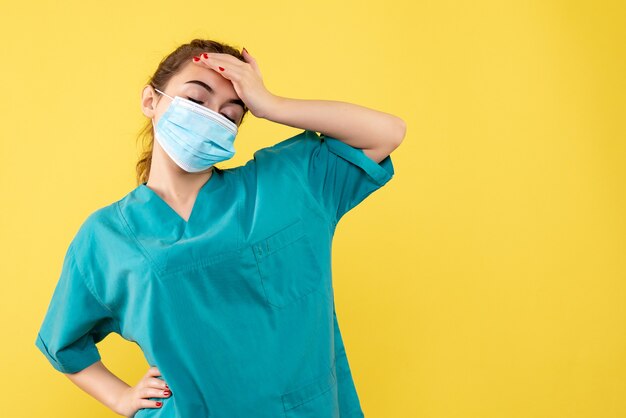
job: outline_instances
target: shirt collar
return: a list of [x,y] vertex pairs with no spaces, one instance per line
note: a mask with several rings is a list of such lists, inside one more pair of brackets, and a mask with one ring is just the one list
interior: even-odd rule
[[207,201],[210,197],[211,192],[219,188],[222,183],[223,175],[222,170],[216,168],[209,179],[199,189],[194,205],[188,221],[186,221],[153,190],[143,182],[134,189],[123,199],[119,201],[119,209],[122,216],[135,236],[142,242],[149,241],[151,246],[156,242],[160,245],[169,245],[186,238],[191,238],[207,222],[203,222]]

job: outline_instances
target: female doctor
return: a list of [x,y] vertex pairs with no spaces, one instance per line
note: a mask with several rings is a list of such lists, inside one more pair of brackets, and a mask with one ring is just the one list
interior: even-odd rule
[[[115,412],[126,417],[217,418],[258,417],[263,418],[292,417],[341,418],[363,417],[337,320],[331,276],[331,242],[339,218],[384,184],[395,174],[390,155],[405,136],[406,125],[399,117],[345,102],[295,99],[274,95],[265,88],[257,61],[247,52],[214,41],[196,39],[179,47],[163,60],[141,94],[142,111],[149,121],[150,144],[137,165],[137,187],[120,199],[89,214],[68,246],[59,279],[35,343],[56,370]],[[242,166],[223,170],[214,165],[233,157],[235,136],[248,110],[255,116],[300,129],[301,133],[255,152],[254,157]],[[151,367],[137,384],[131,387],[107,370],[95,345],[112,331],[139,345]]]

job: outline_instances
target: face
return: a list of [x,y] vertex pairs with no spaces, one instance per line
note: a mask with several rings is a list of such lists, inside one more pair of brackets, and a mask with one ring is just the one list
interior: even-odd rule
[[[172,97],[179,96],[202,105],[226,117],[239,126],[243,116],[245,103],[238,96],[231,82],[212,69],[196,65],[190,61],[181,68],[177,74],[172,77],[164,89],[159,89]],[[154,90],[151,86],[146,86],[142,93],[142,111],[148,118],[154,118],[154,124],[156,125],[161,115],[166,111],[172,100],[166,96],[162,95]]]
[[[179,96],[206,107],[222,115],[239,126],[243,116],[245,103],[238,97],[231,82],[223,77],[214,70],[194,64],[190,62],[184,65],[169,81],[165,87],[159,89],[173,98]],[[170,98],[155,91],[152,86],[146,85],[142,92],[142,111],[144,115],[153,120],[155,127],[163,113],[167,110],[172,101]],[[153,147],[152,170],[170,169],[180,172],[184,171],[170,159],[156,140]],[[211,167],[203,172],[212,171]]]

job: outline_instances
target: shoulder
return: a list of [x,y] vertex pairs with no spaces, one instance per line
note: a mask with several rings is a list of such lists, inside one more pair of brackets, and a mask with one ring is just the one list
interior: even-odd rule
[[324,139],[319,137],[316,132],[309,130],[305,130],[293,136],[285,139],[271,146],[258,150],[255,154],[255,156],[268,159],[276,156],[279,160],[297,157],[302,157],[313,152],[324,143]]
[[255,151],[252,158],[242,165],[228,170],[234,170],[245,175],[255,175],[262,172],[275,173],[279,170],[284,169],[296,169],[293,164],[301,164],[311,159],[324,143],[324,139],[319,137],[315,131],[305,130],[297,134],[282,140],[272,145],[261,148]]
[[117,209],[117,205],[119,201],[117,201],[102,207],[101,207],[89,213],[80,226],[77,232],[75,239],[80,240],[89,238],[96,230],[116,222],[118,218]]
[[83,263],[90,259],[96,257],[96,251],[104,251],[113,246],[119,245],[119,239],[126,235],[121,225],[120,218],[118,211],[118,203],[124,199],[119,200],[96,209],[87,215],[76,231],[71,241],[70,246],[73,250],[79,263]]
[[324,140],[318,136],[316,132],[308,130],[305,130],[297,134],[282,140],[274,144],[257,150],[253,155],[253,160],[258,161],[256,162],[274,160],[281,157],[296,154],[302,154],[303,151],[308,150],[312,151],[315,147],[319,147]]

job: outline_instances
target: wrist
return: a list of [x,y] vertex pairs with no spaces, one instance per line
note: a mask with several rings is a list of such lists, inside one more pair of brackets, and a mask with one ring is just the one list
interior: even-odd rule
[[267,105],[265,109],[259,117],[272,121],[276,119],[278,114],[282,111],[280,110],[284,104],[286,100],[286,98],[270,93],[269,99],[267,101]]
[[112,396],[110,404],[108,407],[114,412],[119,415],[126,416],[126,401],[129,392],[132,388],[129,386],[118,388]]

